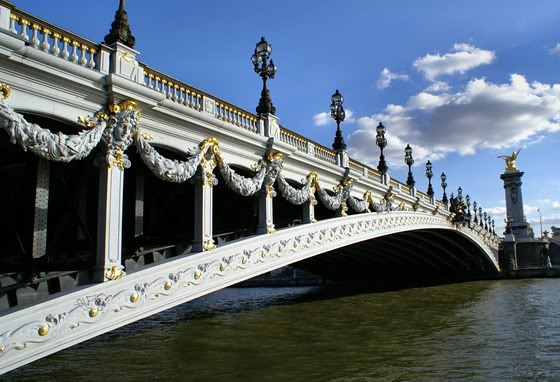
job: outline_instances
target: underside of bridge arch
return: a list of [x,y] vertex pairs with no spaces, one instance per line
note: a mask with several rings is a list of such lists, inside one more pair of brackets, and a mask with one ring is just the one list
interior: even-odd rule
[[466,237],[455,231],[440,229],[423,229],[392,234],[357,243],[312,257],[291,265],[321,276],[328,281],[362,285],[383,286],[407,286],[411,285],[490,278],[496,274],[496,269],[483,250]]

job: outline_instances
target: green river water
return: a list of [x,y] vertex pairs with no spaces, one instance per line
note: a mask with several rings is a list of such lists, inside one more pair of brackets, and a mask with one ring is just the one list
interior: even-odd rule
[[527,280],[484,281],[384,292],[371,292],[320,287],[298,288],[230,288],[180,306],[42,359],[0,377],[2,381],[332,381],[560,381],[560,279],[533,279]]

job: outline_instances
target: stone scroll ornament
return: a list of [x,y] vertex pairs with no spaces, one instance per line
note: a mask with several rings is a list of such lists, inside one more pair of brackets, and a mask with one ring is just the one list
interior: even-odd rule
[[56,134],[33,123],[29,123],[22,115],[14,111],[5,101],[10,95],[10,90],[8,86],[0,83],[0,129],[5,130],[10,137],[11,144],[19,144],[24,151],[28,151],[44,159],[61,162],[69,162],[73,160],[79,160],[88,156],[93,149],[101,140],[108,123],[108,116],[102,112],[97,113],[94,121],[87,119],[90,130],[82,131],[74,135],[66,135],[59,132]]

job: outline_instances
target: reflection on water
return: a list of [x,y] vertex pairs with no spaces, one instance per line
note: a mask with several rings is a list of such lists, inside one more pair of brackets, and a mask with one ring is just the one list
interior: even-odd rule
[[85,381],[128,381],[151,380],[182,381],[491,381],[560,381],[560,308],[558,293],[559,279],[536,279],[532,280],[488,281],[375,293],[315,288],[276,288],[228,289],[175,308],[38,361],[4,376],[5,380],[40,381],[76,380]]

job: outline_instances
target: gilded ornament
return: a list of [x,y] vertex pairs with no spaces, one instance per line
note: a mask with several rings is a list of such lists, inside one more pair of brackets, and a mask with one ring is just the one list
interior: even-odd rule
[[213,240],[211,239],[203,242],[203,251],[210,251],[216,248],[216,246]]
[[219,151],[219,142],[217,138],[211,137],[202,141],[199,145],[199,149],[203,151],[207,148],[210,147],[211,149],[211,153],[216,155]]
[[92,308],[89,312],[89,317],[93,318],[97,316],[98,314],[98,309],[96,308]]
[[274,187],[271,185],[267,185],[265,186],[266,194],[266,198],[273,198],[274,196]]
[[276,230],[274,224],[268,224],[267,227],[267,233],[269,233],[270,234],[275,232]]
[[8,99],[11,95],[11,90],[9,86],[7,84],[0,82],[0,100]]
[[421,198],[417,197],[415,202],[412,206],[413,211],[417,211],[420,206],[420,199]]
[[114,114],[125,110],[135,111],[139,111],[139,109],[137,103],[131,100],[126,100],[119,103],[116,103],[109,105],[109,111]]
[[79,116],[78,118],[78,122],[89,128],[93,128],[96,127],[96,123],[88,117],[87,116],[85,117]]
[[200,279],[202,275],[201,271],[197,270],[194,274],[194,279],[196,280],[200,280]]
[[505,160],[506,166],[506,171],[517,171],[516,164],[516,160],[521,149],[520,148],[517,152],[513,151],[511,156],[501,156],[497,157]]
[[125,274],[124,273],[118,266],[112,266],[111,268],[105,275],[106,278],[111,281],[123,278]]
[[249,259],[245,256],[243,256],[242,259],[242,264],[247,264],[248,260]]
[[221,263],[220,266],[220,268],[219,268],[221,272],[224,272],[226,268],[225,264],[223,263]]
[[435,209],[432,213],[433,215],[437,215],[439,211],[439,205],[437,205]]
[[143,133],[142,136],[146,141],[151,140],[153,140],[153,135],[152,135],[148,133]]
[[126,162],[125,159],[126,157],[122,149],[116,149],[113,154],[113,158],[111,158],[108,164],[109,169],[110,168],[117,167],[122,171],[124,171],[126,166]]
[[280,160],[284,159],[283,158],[283,154],[279,152],[277,152],[268,156],[267,160],[270,162]]
[[401,201],[398,206],[398,208],[397,206],[398,210],[404,211],[405,207],[405,205],[404,201]]
[[0,352],[4,352],[6,349],[6,347],[4,346],[0,346]]
[[172,285],[171,281],[166,281],[164,285],[164,289],[166,290],[170,290],[172,286]]
[[49,327],[47,326],[41,326],[38,330],[39,337],[40,336],[46,336],[49,332]]
[[132,303],[136,303],[139,299],[140,297],[138,293],[134,293],[130,296],[130,300]]

